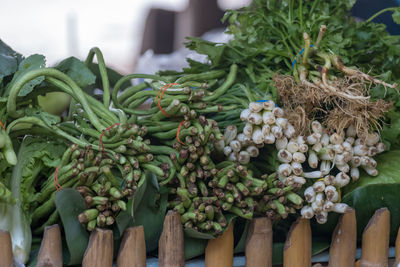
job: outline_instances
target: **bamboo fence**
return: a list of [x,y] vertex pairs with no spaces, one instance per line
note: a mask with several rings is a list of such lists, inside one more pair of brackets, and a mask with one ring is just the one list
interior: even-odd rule
[[[312,266],[347,267],[359,266],[364,267],[384,267],[389,266],[388,258],[390,225],[390,213],[387,208],[381,208],[375,212],[363,232],[362,237],[361,258],[356,261],[356,246],[357,232],[355,211],[353,210],[341,216],[333,233],[329,254],[329,263],[316,264]],[[245,248],[246,266],[251,267],[272,267],[272,222],[266,218],[257,218],[252,221],[249,230]],[[165,219],[162,234],[159,241],[159,266],[177,267],[185,266],[183,232],[179,214],[169,211]],[[309,220],[299,218],[291,227],[284,246],[283,257],[283,267],[306,267],[311,266],[311,230]],[[113,267],[113,235],[111,230],[101,229],[96,229],[91,235],[82,263],[82,267]],[[116,267],[125,267],[132,266],[137,267],[146,266],[146,256],[144,232],[142,226],[129,228],[125,231],[117,257]],[[218,238],[210,240],[205,250],[205,267],[231,267],[233,263],[233,228],[231,224],[227,231]],[[45,228],[36,266],[58,267],[62,265],[62,248],[60,230],[57,224]],[[10,236],[8,232],[0,231],[0,267],[9,267],[13,266]],[[396,241],[394,266],[398,266],[400,259],[400,229]]]

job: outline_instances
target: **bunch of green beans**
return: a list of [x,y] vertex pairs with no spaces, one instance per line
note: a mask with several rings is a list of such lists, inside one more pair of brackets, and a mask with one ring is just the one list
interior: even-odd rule
[[301,185],[300,184],[296,184],[288,186],[283,182],[279,179],[279,175],[276,173],[269,175],[262,175],[261,178],[263,180],[267,183],[268,187],[263,193],[255,198],[255,213],[261,216],[265,216],[275,221],[287,218],[288,214],[294,214],[297,210],[301,209],[303,204],[303,200],[296,192],[300,189]]
[[[249,220],[255,215],[267,216],[273,219],[286,218],[289,213],[294,213],[296,208],[301,208],[302,200],[294,191],[298,188],[284,186],[275,175],[265,175],[260,178],[256,178],[252,171],[245,166],[229,161],[218,162],[218,158],[213,154],[215,145],[223,138],[216,121],[201,116],[182,121],[179,133],[179,140],[175,140],[178,130],[164,132],[162,127],[149,126],[149,134],[166,144],[173,144],[169,146],[159,146],[151,147],[151,152],[156,154],[156,161],[163,162],[165,172],[169,172],[168,176],[159,180],[159,185],[168,187],[169,193],[168,209],[173,209],[181,214],[181,219],[185,229],[193,229],[200,232],[217,235],[222,232],[227,223],[227,214],[233,214]],[[177,124],[177,122],[170,122],[170,124]]]
[[101,178],[100,180],[90,186],[79,186],[77,189],[84,198],[86,203],[87,209],[78,216],[78,220],[85,225],[88,231],[92,231],[97,227],[104,228],[113,225],[116,217],[120,211],[125,211],[127,207],[126,197],[131,196],[134,190],[127,188],[121,190],[114,186],[110,180],[103,182]]
[[[43,185],[40,192],[35,198],[40,205],[32,214],[32,224],[35,229],[34,233],[41,233],[45,227],[54,223],[58,220],[58,213],[54,206],[55,195],[58,190],[65,188],[76,188],[84,195],[88,208],[95,207],[102,211],[108,210],[108,216],[115,218],[119,211],[126,208],[127,198],[132,196],[137,188],[143,183],[145,178],[143,173],[132,168],[130,164],[124,165],[122,169],[118,168],[120,162],[110,158],[100,152],[95,152],[89,145],[84,149],[79,149],[78,145],[73,144],[64,152],[59,168],[49,178]],[[113,219],[108,219],[107,225],[112,225],[111,220]],[[103,206],[97,206],[100,202],[105,204]],[[83,189],[87,190],[83,194]],[[100,227],[105,227],[102,223]],[[103,207],[105,205],[107,209]]]
[[[242,85],[236,82],[236,77],[238,69],[237,65],[233,63],[227,76],[224,70],[212,70],[204,73],[188,74],[179,74],[171,76],[163,76],[136,74],[126,76],[118,81],[115,86],[112,94],[113,104],[117,108],[136,118],[138,122],[146,124],[146,121],[170,121],[171,118],[184,116],[194,118],[193,114],[206,115],[219,123],[226,124],[227,119],[234,120],[240,123],[237,115],[238,109],[245,108],[253,97],[251,91]],[[138,85],[131,86],[122,90],[122,86],[127,81],[138,78],[147,79]],[[150,99],[151,103],[149,108],[139,108]],[[144,90],[149,87],[151,90]],[[165,126],[166,130],[170,128]]]

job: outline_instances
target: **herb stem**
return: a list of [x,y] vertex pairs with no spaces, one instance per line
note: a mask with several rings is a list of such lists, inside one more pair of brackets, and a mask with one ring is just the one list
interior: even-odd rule
[[389,11],[395,12],[393,11],[399,10],[399,7],[388,7],[390,8],[383,9],[379,11],[366,20],[366,22],[370,22],[377,17],[382,14]]

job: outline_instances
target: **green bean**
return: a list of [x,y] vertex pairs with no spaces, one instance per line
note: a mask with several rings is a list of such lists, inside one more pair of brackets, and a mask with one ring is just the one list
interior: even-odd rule
[[204,89],[208,88],[208,84],[204,82],[190,81],[186,82],[185,82],[180,85],[183,87],[194,87],[194,91],[195,90],[198,88],[204,88]]
[[10,90],[7,105],[7,111],[9,115],[14,118],[18,118],[24,116],[24,112],[19,110],[18,112],[16,109],[16,101],[19,93],[22,88],[25,84],[31,80],[41,76],[50,76],[58,79],[65,82],[71,88],[72,92],[80,102],[84,109],[88,114],[93,125],[100,131],[104,128],[99,119],[93,111],[88,102],[83,92],[75,82],[68,76],[62,72],[56,69],[50,68],[45,68],[41,69],[36,69],[28,72],[23,75],[15,82]]
[[[68,161],[66,165],[61,165],[58,172],[58,176],[62,176],[63,175],[72,169],[78,166],[78,160],[76,159],[71,160],[73,161]],[[47,186],[48,185],[52,184],[54,182],[51,180],[47,180],[43,188]],[[51,176],[54,177],[54,174]],[[67,159],[70,160],[70,159],[71,158]]]
[[[106,148],[114,149],[120,146],[121,145],[125,145],[129,144],[129,141],[127,140],[121,140],[121,141],[113,143],[104,143],[103,141],[103,147]],[[100,144],[99,143],[99,140],[97,140],[92,143],[96,145]]]
[[[108,111],[108,108],[106,108],[102,105],[96,99],[89,95],[83,92],[87,100],[95,113],[99,115],[104,120],[108,123],[106,124],[111,124],[118,120],[118,119],[113,113]],[[74,95],[72,90],[69,85],[61,81],[51,77],[46,77],[46,81],[47,81],[55,86],[56,86],[72,96],[71,102],[70,106],[69,119],[72,119],[72,114],[76,114],[76,107],[78,98]]]
[[158,184],[162,186],[167,184],[175,177],[176,169],[174,166],[173,161],[172,163],[171,159],[167,156],[160,155],[156,157],[163,162],[164,162],[168,163],[170,167],[170,173],[168,177],[164,180],[160,182]]
[[141,166],[146,169],[153,173],[157,176],[163,177],[165,174],[163,170],[157,166],[156,166],[152,164],[142,164]]
[[[154,75],[142,74],[133,74],[122,77],[116,84],[115,84],[112,95],[112,99],[114,104],[116,108],[123,109],[117,97],[122,85],[126,82],[133,79],[140,78],[145,78],[155,80],[160,80],[165,82],[169,82],[165,78]],[[129,94],[129,96],[135,95],[138,91],[141,91],[139,86],[137,87],[131,87],[131,89],[126,89],[127,93],[122,93],[121,96],[121,102],[127,99]]]
[[168,155],[172,154],[172,153],[177,155],[178,152],[174,149],[168,146],[154,146],[150,145],[149,148],[150,148],[149,152],[153,154],[159,155],[161,154]]
[[115,177],[111,171],[110,167],[106,166],[103,166],[101,169],[101,171],[105,174],[107,178],[111,183],[114,187],[119,187],[120,185],[120,181],[118,181],[116,177]]
[[117,113],[119,119],[119,123],[124,125],[127,124],[127,119],[126,115],[124,111],[120,109],[113,109],[112,112]]
[[192,89],[188,88],[190,87],[179,85],[173,85],[169,87],[165,87],[168,86],[164,84],[159,82],[154,82],[150,84],[153,90],[158,92],[161,90],[165,91],[164,92],[164,94],[172,95],[189,94],[191,93]]
[[244,212],[239,208],[235,206],[232,206],[229,211],[233,213],[234,214],[246,219],[251,220],[253,217],[253,212],[242,213]]
[[174,129],[173,129],[166,132],[161,132],[153,133],[152,136],[153,136],[160,139],[171,139],[175,137],[176,137],[178,128]]
[[274,204],[276,205],[276,209],[280,215],[287,215],[286,210],[284,205],[277,200],[273,200]]
[[32,222],[32,224],[36,224],[41,218],[49,213],[54,208],[55,204],[54,202],[55,198],[56,191],[54,191],[53,193],[52,191],[51,197],[48,199],[32,212],[31,216]]
[[225,73],[225,71],[223,70],[213,70],[211,71],[205,72],[197,74],[188,74],[177,79],[176,82],[177,83],[183,83],[187,81],[202,81],[219,78],[223,76]]
[[[173,138],[177,136],[177,130],[179,129],[174,129],[167,132],[156,133],[152,134],[155,137],[161,139],[169,139]],[[185,138],[185,137],[189,135],[193,135],[194,132],[193,131],[194,127],[189,127],[191,128],[181,130],[179,134],[180,141],[181,140]]]
[[[167,121],[158,123],[156,122],[151,122],[155,124],[153,124],[147,125],[147,129],[149,134],[160,132],[168,131],[173,129],[177,129],[179,126],[179,122],[170,122]],[[140,122],[145,125],[147,124],[143,121]]]
[[230,88],[234,82],[236,78],[238,67],[236,64],[232,64],[230,68],[230,71],[227,77],[225,82],[218,88],[214,91],[212,95],[204,97],[204,101],[209,102],[210,102],[218,98],[224,94]]
[[[145,101],[147,99],[151,98],[152,97],[156,97],[158,94],[158,92],[154,90],[144,90],[146,91],[141,91],[129,97],[125,102],[130,103],[128,106],[129,108],[133,108],[139,105]],[[145,100],[141,102],[139,100],[144,98]],[[167,97],[167,93],[166,95],[165,93],[163,97]],[[133,106],[132,103],[135,103]]]
[[170,105],[165,108],[164,112],[161,111],[161,110],[152,116],[152,119],[155,121],[159,121],[167,116],[163,113],[165,113],[169,116],[171,116],[177,113],[181,107],[182,106],[179,100],[173,100]]
[[129,99],[125,102],[128,102],[127,107],[127,109],[125,105],[122,109],[126,111],[128,113],[136,114],[137,110],[134,109],[141,105],[146,101],[152,98],[145,96],[143,97],[129,101]]
[[[117,102],[119,103],[123,103],[128,97],[132,95],[149,87],[149,86],[147,83],[143,82],[142,83],[126,88],[117,98]],[[114,89],[115,90],[116,86]],[[114,94],[114,91],[113,92]]]
[[34,234],[37,235],[42,234],[45,228],[45,227],[50,226],[54,224],[58,221],[59,217],[59,215],[58,210],[54,210],[52,214],[48,217],[47,221],[44,223],[38,228],[33,231]]
[[75,136],[79,136],[81,133],[75,125],[71,122],[63,122],[58,125],[58,127],[66,132]]
[[103,89],[103,102],[105,107],[108,108],[110,105],[110,85],[107,72],[106,66],[104,60],[103,55],[99,48],[95,47],[90,50],[88,55],[85,61],[85,65],[88,66],[92,63],[94,56],[95,55],[96,55],[101,78],[102,79]]

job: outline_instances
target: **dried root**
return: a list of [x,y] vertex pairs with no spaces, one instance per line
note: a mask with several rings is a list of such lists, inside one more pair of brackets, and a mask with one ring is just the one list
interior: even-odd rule
[[315,46],[311,48],[309,34],[303,33],[305,48],[302,57],[294,67],[296,77],[285,75],[275,75],[273,79],[279,98],[281,106],[285,111],[289,121],[295,128],[298,134],[310,134],[309,124],[311,120],[319,120],[329,131],[340,133],[351,125],[355,125],[358,137],[366,137],[369,132],[381,129],[380,123],[385,113],[394,105],[383,100],[371,101],[370,96],[370,86],[375,85],[381,85],[387,88],[397,88],[397,84],[390,84],[373,77],[356,69],[350,68],[344,65],[339,56],[322,51],[318,47],[327,30],[326,26],[322,25]]
[[[280,100],[280,104],[284,109],[289,121],[295,128],[297,133],[302,134],[307,134],[311,131],[309,130],[310,120],[316,119],[323,123],[328,130],[334,132],[341,132],[352,124],[356,125],[357,135],[361,137],[366,136],[370,131],[380,129],[380,121],[388,110],[392,107],[393,103],[389,103],[383,100],[371,101],[362,101],[339,94],[330,90],[322,90],[313,86],[309,86],[302,84],[297,84],[292,76],[282,75],[275,75],[273,79]],[[369,96],[369,86],[365,83],[361,82],[355,77],[344,77],[333,81],[332,86],[349,95]]]

